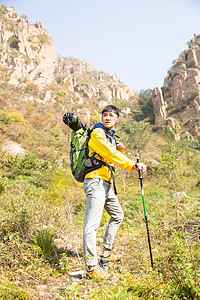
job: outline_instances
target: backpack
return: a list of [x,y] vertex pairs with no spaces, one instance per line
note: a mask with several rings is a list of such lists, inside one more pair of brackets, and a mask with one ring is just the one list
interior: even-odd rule
[[[98,153],[94,153],[90,158],[89,155],[88,142],[91,136],[92,129],[79,118],[75,113],[71,112],[67,112],[63,117],[63,122],[72,129],[71,135],[70,154],[70,163],[72,174],[78,182],[83,182],[86,174],[92,171],[100,168],[104,165],[108,167],[111,172],[111,176],[113,180],[113,185],[115,194],[117,194],[114,175],[113,172],[115,171],[113,167],[99,159],[94,156]],[[105,131],[106,135],[107,137],[107,133]]]
[[70,154],[70,163],[72,174],[77,181],[83,182],[86,174],[92,171],[102,167],[102,165],[109,165],[95,157],[96,153],[91,157],[89,157],[88,141],[89,141],[92,130],[89,126],[82,121],[76,114],[72,112],[67,112],[63,117],[63,122],[72,129],[71,135]]

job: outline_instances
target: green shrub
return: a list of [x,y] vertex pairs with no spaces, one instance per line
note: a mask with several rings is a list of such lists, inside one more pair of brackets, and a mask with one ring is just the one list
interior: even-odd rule
[[38,251],[38,254],[46,259],[51,260],[57,260],[56,246],[54,242],[55,234],[49,228],[45,228],[45,229],[38,230],[37,235],[34,239],[34,244],[35,244],[34,248]]
[[167,181],[171,186],[171,188],[174,188],[177,183],[180,173],[181,156],[183,152],[183,149],[177,144],[168,140],[168,144],[161,150],[162,149],[159,150],[160,156],[160,163],[157,172],[159,175],[163,177],[164,181]]
[[5,6],[1,4],[0,11],[0,16],[2,16],[6,13],[5,12],[6,7]]
[[23,158],[19,158],[18,154],[16,157],[10,156],[8,158],[4,158],[4,160],[1,160],[2,169],[6,172],[7,176],[7,177],[11,177],[13,178],[17,176],[22,175],[30,176],[35,171],[39,168],[39,164],[35,154],[31,153],[29,153]]
[[41,34],[37,36],[38,39],[41,45],[43,45],[47,43],[48,39],[48,38],[47,34],[43,33],[45,34]]
[[165,82],[162,88],[165,90],[168,90],[169,88],[169,87],[168,83]]
[[23,114],[19,112],[10,112],[12,113],[8,113],[8,118],[9,118],[14,122],[18,122],[24,124],[25,124],[25,120]]
[[0,111],[0,121],[7,125],[10,125],[12,123],[12,119],[10,118],[6,112]]
[[30,215],[29,215],[27,203],[19,197],[12,197],[9,201],[7,197],[7,202],[3,208],[3,215],[1,219],[0,231],[0,235],[1,237],[8,236],[12,233],[18,233],[23,236],[25,237],[26,236],[29,229],[30,224]]
[[12,48],[16,48],[17,50],[18,46],[18,42],[19,42],[17,37],[13,36],[11,37],[9,37],[8,42],[9,42],[9,46]]
[[4,191],[5,193],[5,190],[7,178],[0,178],[0,193],[1,195]]
[[143,148],[150,140],[151,132],[149,124],[142,121],[140,122],[139,122],[131,120],[129,121],[124,121],[126,122],[122,123],[121,130],[124,135],[124,139],[125,145],[131,149],[136,149],[137,152],[140,152]]
[[34,60],[34,64],[39,65],[41,64],[41,59],[38,57],[34,57],[33,62]]
[[26,290],[25,292],[22,288],[19,287],[8,279],[3,279],[0,283],[0,299],[3,300],[31,300],[31,299],[28,294]]
[[152,90],[150,89],[146,90],[144,90],[140,91],[139,95],[138,104],[134,109],[133,113],[133,117],[137,122],[145,120],[151,123],[152,124],[154,124],[155,118],[153,107],[152,98]]
[[13,122],[17,122],[20,123],[25,124],[25,120],[23,114],[19,112],[13,112],[9,113],[2,111],[0,111],[0,121],[1,121],[6,124],[9,125]]
[[58,93],[58,95],[63,96],[67,95],[67,91],[65,90],[59,90]]

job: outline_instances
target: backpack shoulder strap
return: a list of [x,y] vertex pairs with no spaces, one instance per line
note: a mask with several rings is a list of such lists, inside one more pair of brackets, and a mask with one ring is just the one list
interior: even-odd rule
[[[102,160],[99,154],[95,152],[92,156],[93,158],[96,155],[98,155],[100,160],[101,160],[102,164],[104,165],[110,170],[111,174],[111,175],[113,182],[114,193],[117,195],[117,191],[116,187],[114,174],[115,170],[116,169],[112,166],[103,161]],[[107,130],[99,126],[100,127],[94,127],[97,128],[102,128],[104,131],[107,139],[109,139],[111,137],[107,131]],[[91,138],[91,134],[93,130],[93,128],[90,133],[90,136],[88,140],[89,143],[89,139]],[[89,153],[88,145],[87,143],[88,155]]]

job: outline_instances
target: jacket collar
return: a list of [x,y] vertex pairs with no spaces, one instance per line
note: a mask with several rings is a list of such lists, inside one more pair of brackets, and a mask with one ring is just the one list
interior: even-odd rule
[[100,123],[95,124],[93,128],[93,129],[98,128],[102,128],[108,132],[108,134],[112,135],[110,136],[114,136],[114,135],[116,131],[112,129],[112,130],[109,129],[104,126],[103,123],[99,122]]

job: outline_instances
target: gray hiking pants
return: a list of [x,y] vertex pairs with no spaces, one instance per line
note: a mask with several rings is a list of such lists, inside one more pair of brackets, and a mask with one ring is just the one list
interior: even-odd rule
[[124,215],[122,209],[118,200],[112,189],[112,184],[102,179],[98,178],[89,178],[84,180],[84,188],[87,198],[85,219],[83,235],[83,253],[86,265],[91,266],[98,264],[96,249],[96,231],[100,225],[101,220],[104,207],[110,217],[111,217],[108,224],[104,237],[103,246],[109,249],[112,249],[113,242],[118,228],[122,220]]

